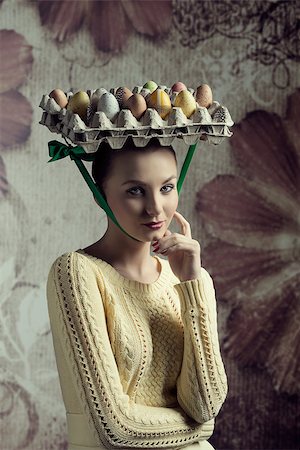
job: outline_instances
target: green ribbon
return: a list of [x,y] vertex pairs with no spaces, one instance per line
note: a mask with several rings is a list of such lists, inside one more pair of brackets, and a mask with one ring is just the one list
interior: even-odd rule
[[197,143],[190,145],[188,151],[181,169],[180,175],[177,183],[177,187],[178,195],[180,195],[181,189],[185,178],[192,159],[197,146]]
[[[127,233],[118,222],[109,206],[96,185],[83,163],[82,160],[89,161],[93,161],[95,157],[94,153],[90,154],[85,152],[85,150],[80,146],[68,146],[58,141],[54,140],[49,142],[48,141],[49,155],[52,158],[47,162],[52,162],[69,156],[76,164],[85,180],[95,197],[101,207],[118,227],[128,236],[137,241],[140,241]],[[177,188],[178,196],[180,196],[181,188],[196,148],[197,144],[192,144],[189,148],[183,164],[177,184]]]
[[74,146],[76,147],[68,146],[55,140],[48,143],[49,155],[52,158],[47,162],[53,162],[68,156],[75,162],[81,173],[86,182],[94,195],[98,203],[101,207],[118,227],[127,235],[132,238],[138,241],[138,240],[128,234],[121,226],[118,222],[109,206],[96,185],[83,163],[82,160],[90,161],[94,161],[94,154],[90,154],[86,153],[84,149],[80,146]]
[[90,154],[86,153],[84,149],[80,146],[76,146],[74,147],[66,145],[55,140],[48,142],[49,154],[51,158],[48,162],[52,162],[69,156],[73,160],[77,160],[77,159],[81,160],[92,161],[94,158],[94,154]]

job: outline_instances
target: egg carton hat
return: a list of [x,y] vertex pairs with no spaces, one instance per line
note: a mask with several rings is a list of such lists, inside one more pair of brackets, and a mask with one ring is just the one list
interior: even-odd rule
[[136,147],[145,147],[154,137],[158,140],[161,146],[169,146],[177,139],[183,140],[189,147],[177,184],[178,196],[199,140],[215,144],[219,144],[223,139],[232,135],[230,128],[233,124],[229,111],[226,107],[213,100],[210,88],[206,85],[199,86],[195,92],[192,88],[187,88],[181,83],[177,83],[171,88],[164,86],[158,86],[153,82],[149,82],[142,86],[135,86],[131,92],[128,88],[112,88],[109,92],[103,88],[92,90],[66,93],[57,89],[48,94],[43,95],[39,106],[43,109],[42,119],[39,123],[46,126],[50,131],[61,135],[65,141],[65,144],[55,140],[48,142],[50,162],[69,156],[76,164],[98,203],[101,207],[119,228],[127,235],[136,240],[125,231],[118,222],[109,206],[82,161],[93,161],[101,142],[107,142],[111,148],[120,151],[130,137]]

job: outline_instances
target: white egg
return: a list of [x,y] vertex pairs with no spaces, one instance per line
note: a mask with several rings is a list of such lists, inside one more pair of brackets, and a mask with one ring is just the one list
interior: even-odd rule
[[113,122],[116,118],[120,110],[119,104],[116,98],[112,93],[106,92],[104,93],[103,93],[99,99],[97,107],[97,111],[101,111],[105,113],[108,118]]

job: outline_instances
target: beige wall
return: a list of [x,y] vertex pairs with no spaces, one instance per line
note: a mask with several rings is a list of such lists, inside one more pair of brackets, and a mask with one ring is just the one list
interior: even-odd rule
[[[205,82],[212,87],[215,99],[228,106],[235,122],[241,122],[249,112],[259,109],[285,116],[288,96],[294,93],[300,82],[299,57],[291,47],[299,38],[292,32],[297,2],[173,2],[173,22],[165,39],[153,40],[133,30],[120,53],[104,52],[96,48],[91,34],[84,25],[71,37],[60,43],[54,40],[50,30],[41,24],[36,2],[4,0],[0,5],[0,33],[6,29],[19,33],[28,44],[33,60],[28,56],[26,74],[15,89],[24,95],[34,112],[23,114],[29,137],[24,130],[20,138],[1,146],[0,215],[1,219],[0,252],[0,450],[27,449],[66,449],[65,413],[58,381],[45,298],[45,284],[50,264],[59,254],[86,246],[99,238],[105,229],[106,220],[102,211],[96,208],[91,194],[74,164],[67,159],[48,165],[47,141],[60,138],[38,124],[42,111],[38,106],[42,96],[57,87],[67,90],[142,84],[150,78],[168,86],[179,80],[194,88]],[[260,351],[256,367],[255,358],[243,369],[237,356],[230,357],[223,349],[229,380],[229,397],[217,419],[215,435],[211,441],[217,449],[296,449],[296,412],[300,379],[296,375],[298,360],[285,361],[283,352],[275,355],[275,364],[282,370],[294,371],[295,377],[287,386],[283,383],[275,388],[280,375],[270,376],[274,371],[271,362],[267,368]],[[233,290],[226,294],[224,278],[217,263],[210,261],[205,249],[217,238],[223,239],[224,235],[208,229],[209,216],[196,209],[197,193],[217,175],[242,173],[228,139],[218,146],[200,145],[183,187],[179,210],[191,223],[193,235],[200,242],[211,270],[222,283],[218,284],[220,335],[222,340],[236,334],[235,325],[226,321],[235,305],[243,311],[243,303],[252,299],[239,297]],[[278,318],[279,312],[274,310],[274,319],[282,340],[278,342],[287,353],[300,344],[296,337],[292,346],[289,332],[296,336],[296,328],[287,312],[286,328]],[[266,292],[253,290],[251,294],[259,306],[268,305],[269,323],[273,321],[272,304],[267,303],[272,289]],[[13,49],[2,39],[1,71],[5,72]],[[296,298],[296,287],[299,282],[299,271],[294,264],[290,269],[296,275],[291,288],[291,296]],[[176,148],[180,167],[187,149],[178,142]],[[251,345],[259,341],[265,329],[259,324]],[[289,14],[283,8],[274,12],[266,7],[289,3]],[[8,105],[1,100],[1,118],[7,117]],[[285,39],[281,33],[285,27],[291,30],[293,38]],[[275,335],[272,327],[269,338],[264,343],[265,352]],[[275,278],[274,292],[281,287],[282,278]],[[296,148],[299,136],[294,131],[291,138]],[[13,117],[21,118],[15,101]],[[6,124],[13,137],[14,122]],[[273,61],[261,58],[264,50]],[[299,319],[299,308],[295,307],[293,315]],[[263,32],[259,33],[258,23],[263,23]],[[241,342],[247,333],[247,321],[243,319],[246,326]],[[265,44],[271,35],[278,38]],[[249,282],[257,283],[255,273]],[[277,148],[287,154],[288,148]],[[15,59],[16,71],[21,70]],[[263,272],[264,281],[271,283]],[[26,64],[20,56],[20,65]],[[216,213],[214,221],[221,220]]]

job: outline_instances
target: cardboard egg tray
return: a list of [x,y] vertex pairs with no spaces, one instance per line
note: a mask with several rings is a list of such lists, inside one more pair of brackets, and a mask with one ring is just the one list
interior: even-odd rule
[[[120,150],[130,135],[136,146],[145,146],[151,138],[156,137],[162,146],[171,145],[176,138],[180,138],[188,145],[194,144],[200,139],[217,145],[226,137],[230,137],[232,133],[229,128],[234,124],[227,108],[214,101],[208,109],[197,105],[196,110],[190,118],[186,117],[181,108],[173,107],[166,120],[163,120],[155,109],[149,107],[139,121],[136,119],[129,109],[121,109],[114,121],[110,121],[103,111],[90,111],[89,126],[78,115],[65,108],[61,108],[52,97],[46,94],[42,98],[39,106],[43,109],[42,119],[39,123],[48,127],[50,131],[59,134],[73,143],[82,146],[88,154],[96,152],[101,142],[107,141],[112,148]],[[146,96],[147,92],[137,85],[133,90],[134,93],[140,93]],[[164,87],[165,91],[169,94],[171,89]],[[90,90],[86,92],[91,96],[94,91]],[[74,93],[68,92],[67,97],[71,97]],[[111,93],[115,94],[115,89],[111,89]]]

